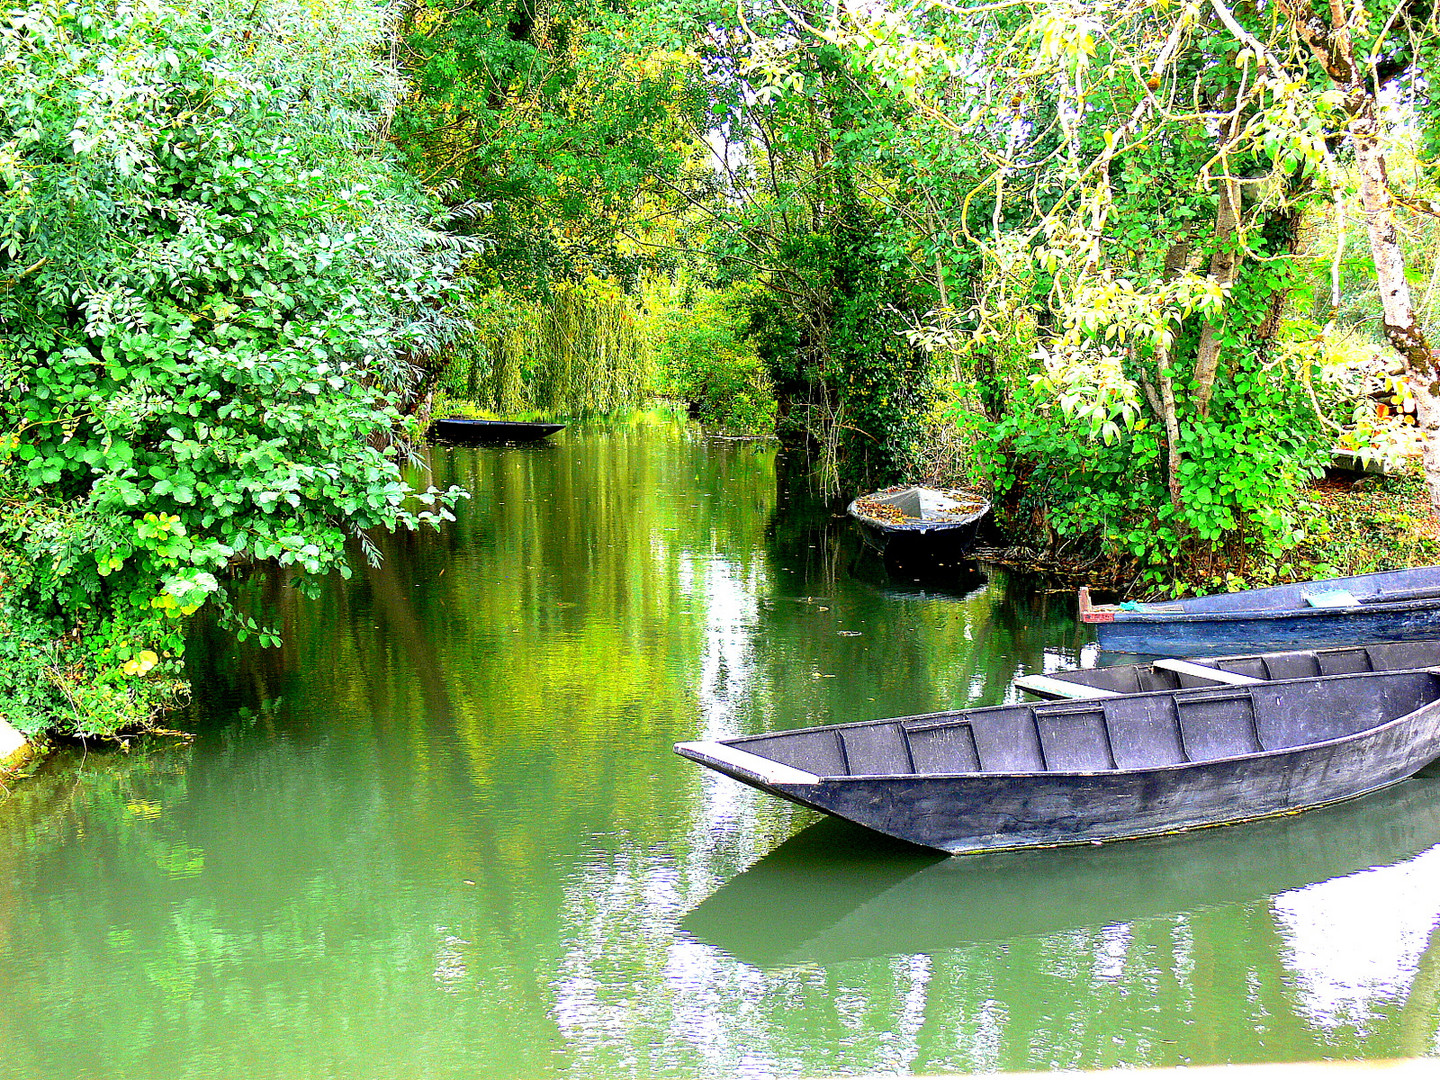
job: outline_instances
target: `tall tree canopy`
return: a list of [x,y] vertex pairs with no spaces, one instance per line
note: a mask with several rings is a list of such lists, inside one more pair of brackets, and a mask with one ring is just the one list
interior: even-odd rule
[[[1279,333],[1288,305],[1308,283],[1310,256],[1300,246],[1306,214],[1358,186],[1385,311],[1386,334],[1411,366],[1423,424],[1434,427],[1427,388],[1440,385],[1408,300],[1384,162],[1386,126],[1376,104],[1382,87],[1429,115],[1425,71],[1434,56],[1434,14],[1428,5],[1227,6],[1220,0],[1168,4],[1107,2],[1079,5],[1024,0],[1000,5],[929,5],[895,12],[876,5],[841,6],[817,18],[787,7],[807,36],[755,36],[751,63],[774,95],[797,95],[805,40],[829,43],[908,103],[907,126],[921,142],[984,158],[959,201],[929,197],[927,173],[913,177],[935,219],[930,244],[951,236],[985,262],[976,292],[935,310],[920,337],[961,342],[979,356],[1019,308],[1029,308],[1040,369],[1032,387],[1017,384],[1031,410],[1058,404],[1079,427],[1118,447],[1118,455],[1083,451],[1064,436],[1037,438],[1033,420],[1009,418],[1010,448],[1046,472],[1051,502],[1073,494],[1071,524],[1094,531],[1112,516],[1142,526],[1129,537],[1140,545],[1210,542],[1248,525],[1279,550],[1292,527],[1282,509],[1321,446],[1299,380],[1282,372]],[[1145,501],[1160,505],[1157,529],[1137,519]],[[886,195],[888,206],[917,199],[913,191]],[[1440,497],[1440,465],[1431,460],[1432,488]],[[1143,481],[1126,491],[1124,472]],[[1144,478],[1163,479],[1162,495]]]

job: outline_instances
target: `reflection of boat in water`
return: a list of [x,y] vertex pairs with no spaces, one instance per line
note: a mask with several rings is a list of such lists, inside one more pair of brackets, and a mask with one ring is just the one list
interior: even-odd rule
[[1440,778],[1428,772],[1372,797],[1238,829],[1215,829],[1116,845],[986,854],[957,860],[896,843],[828,818],[802,831],[728,882],[683,918],[682,931],[757,967],[824,964],[855,958],[935,952],[968,945],[1004,942],[1254,901],[1365,869],[1402,862],[1440,844]]
[[965,559],[943,565],[929,563],[914,567],[903,566],[886,557],[872,556],[856,560],[849,576],[886,599],[903,600],[915,599],[944,602],[968,601],[979,597],[989,584],[989,576],[976,561]]

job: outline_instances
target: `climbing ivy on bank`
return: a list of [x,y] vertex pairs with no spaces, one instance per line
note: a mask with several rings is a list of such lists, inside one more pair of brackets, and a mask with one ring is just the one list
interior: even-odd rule
[[44,0],[0,18],[0,641],[0,715],[26,730],[110,731],[143,723],[169,698],[182,671],[185,618],[211,605],[238,634],[274,644],[276,632],[233,610],[226,584],[251,564],[276,563],[306,592],[332,571],[347,572],[345,543],[370,531],[438,523],[459,493],[415,492],[402,481],[393,431],[414,380],[414,363],[454,334],[443,306],[468,245],[445,232],[430,201],[388,160],[376,135],[397,85],[376,59],[384,25],[383,6],[254,0],[190,11],[159,4]]

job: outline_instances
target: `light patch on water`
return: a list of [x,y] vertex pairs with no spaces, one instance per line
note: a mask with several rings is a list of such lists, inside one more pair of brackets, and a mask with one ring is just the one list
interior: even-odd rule
[[433,976],[437,985],[442,991],[452,994],[457,993],[465,982],[468,976],[463,950],[470,942],[451,933],[447,927],[437,927],[436,932],[440,937],[435,954],[435,964]]
[[1092,954],[1091,976],[1094,981],[1117,982],[1125,978],[1126,964],[1133,938],[1132,930],[1129,924],[1117,924],[1102,928]]
[[700,561],[690,558],[683,560],[687,575],[695,584],[688,592],[702,592],[705,606],[704,638],[697,680],[700,739],[722,739],[742,733],[738,723],[741,706],[750,694],[755,677],[754,631],[759,619],[758,596],[770,589],[767,577],[757,562],[748,568],[722,558],[714,557]]
[[905,988],[902,1007],[896,1030],[896,1053],[888,1067],[898,1072],[909,1072],[920,1055],[919,1036],[925,1022],[930,985],[933,973],[933,959],[925,953],[897,959],[897,977]]
[[1405,1000],[1440,910],[1440,847],[1407,862],[1352,874],[1281,894],[1274,900],[1274,913],[1286,942],[1286,964],[1296,973],[1302,1013],[1316,1026],[1331,1030],[1350,1024],[1362,1032],[1369,1032],[1387,1004]]

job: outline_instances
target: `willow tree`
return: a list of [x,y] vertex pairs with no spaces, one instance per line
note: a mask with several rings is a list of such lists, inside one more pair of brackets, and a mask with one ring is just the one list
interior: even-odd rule
[[548,299],[519,300],[498,290],[471,299],[469,309],[475,331],[446,355],[440,387],[449,393],[502,413],[533,409],[570,415],[611,412],[641,405],[650,385],[649,354],[639,332],[637,303],[614,284],[591,277],[576,283],[553,285]]

